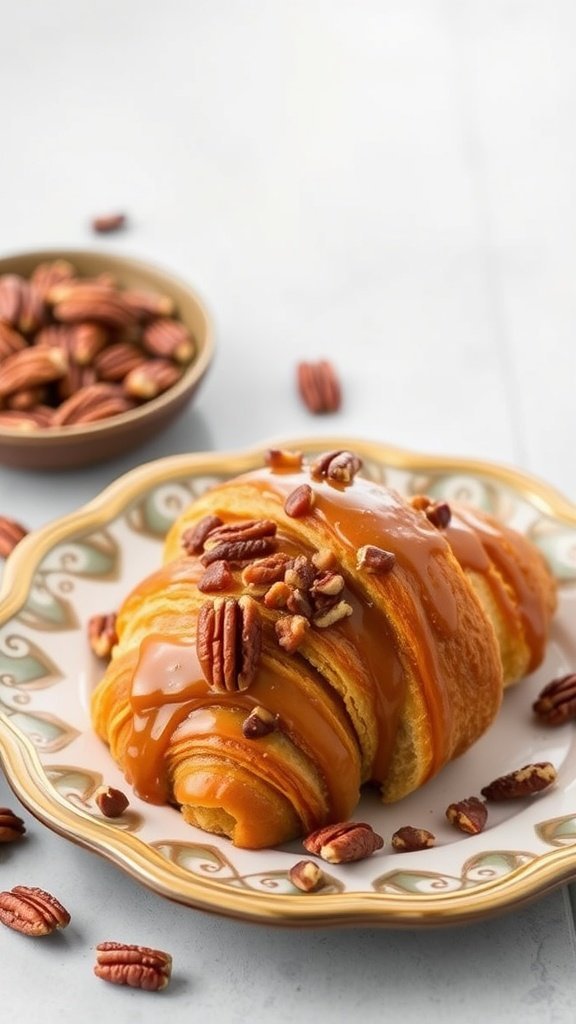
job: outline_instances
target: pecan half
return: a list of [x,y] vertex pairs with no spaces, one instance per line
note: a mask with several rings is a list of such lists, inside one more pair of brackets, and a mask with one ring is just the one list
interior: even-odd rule
[[244,721],[242,727],[242,731],[245,738],[250,739],[257,739],[270,734],[277,728],[278,720],[278,715],[273,714],[265,708],[257,705],[250,713]]
[[197,650],[200,665],[210,688],[216,692],[233,692],[247,689],[255,676],[261,651],[262,624],[258,607],[252,598],[245,596],[238,598],[220,598],[206,602],[201,606],[198,617]]
[[117,231],[125,227],[127,222],[126,214],[122,213],[115,213],[113,214],[100,215],[92,218],[92,229],[98,233],[109,233]]
[[6,427],[20,431],[27,432],[42,428],[46,428],[50,426],[52,421],[52,414],[53,410],[46,407],[39,407],[33,410],[8,410],[0,411],[0,425]]
[[19,319],[22,302],[22,297],[26,282],[19,275],[13,274],[5,274],[0,276],[0,320],[13,327],[17,325]]
[[0,558],[7,558],[21,540],[26,536],[28,532],[24,526],[14,520],[4,516],[0,516]]
[[22,334],[7,324],[0,321],[0,361],[10,355],[27,347],[27,343]]
[[313,478],[318,479],[325,478],[331,481],[345,485],[349,485],[362,467],[362,459],[353,452],[346,450],[334,450],[325,453],[318,457],[310,466],[310,471]]
[[546,789],[557,779],[557,773],[555,767],[549,762],[538,762],[529,764],[521,768],[497,778],[481,790],[482,795],[488,800],[496,802],[527,797]]
[[75,272],[73,266],[69,261],[62,259],[52,261],[44,262],[37,265],[31,275],[30,280],[31,285],[44,301],[51,289],[65,281],[71,281],[74,277]]
[[5,400],[6,408],[18,411],[31,411],[35,410],[37,406],[42,405],[46,400],[48,395],[46,386],[39,385],[34,387],[24,388],[7,396]]
[[369,573],[378,574],[386,574],[391,571],[395,564],[396,558],[394,553],[373,545],[364,545],[357,550],[357,569],[360,571],[364,570]]
[[80,323],[74,325],[71,333],[70,348],[71,356],[74,362],[81,366],[85,366],[93,362],[94,358],[104,349],[108,342],[108,332],[102,324],[94,323]]
[[450,823],[461,831],[471,834],[476,834],[480,832],[484,829],[487,819],[487,809],[485,803],[477,797],[472,797],[450,804],[446,810],[446,817]]
[[137,316],[123,300],[121,294],[104,285],[83,283],[72,288],[70,296],[58,302],[53,308],[53,312],[56,319],[65,323],[78,323],[88,321],[100,322],[117,329],[133,329],[137,323]]
[[196,346],[187,327],[181,322],[171,318],[165,317],[153,321],[144,328],[142,342],[144,349],[154,356],[164,358],[171,358],[182,364],[189,363],[195,354]]
[[229,562],[240,563],[258,559],[273,552],[276,546],[276,541],[273,535],[234,541],[223,541],[204,553],[201,558],[202,565],[207,566],[218,560],[225,560]]
[[30,387],[56,380],[65,374],[68,364],[66,356],[59,348],[47,348],[34,346],[25,348],[5,358],[0,364],[0,398],[26,387]]
[[150,359],[130,371],[124,379],[123,386],[128,396],[141,400],[151,400],[170,388],[179,380],[182,374],[182,370],[172,362],[166,359]]
[[110,383],[98,382],[81,388],[64,401],[54,412],[52,426],[79,425],[86,424],[123,413],[134,407],[134,403],[129,400],[122,390],[120,385]]
[[110,657],[113,647],[118,643],[118,637],[116,631],[116,621],[117,617],[116,613],[107,613],[105,614],[96,614],[90,617],[88,624],[88,636],[90,647],[94,654],[99,658],[106,659]]
[[139,319],[144,320],[159,317],[170,317],[174,312],[175,307],[174,302],[171,297],[158,293],[145,291],[138,289],[128,289],[123,292],[123,299],[127,304],[137,315]]
[[317,570],[322,571],[334,569],[337,564],[337,560],[336,556],[332,550],[328,548],[322,548],[312,554],[311,561]]
[[436,840],[434,834],[424,828],[418,828],[411,826],[404,826],[397,830],[393,835],[391,841],[393,849],[397,852],[414,852],[429,848],[434,846]]
[[0,843],[8,843],[13,842],[22,838],[26,831],[24,821],[8,808],[0,807]]
[[53,895],[39,888],[18,885],[10,891],[0,891],[0,922],[13,929],[27,935],[34,936],[41,936],[49,934],[57,929],[66,927],[70,921],[70,916],[68,912]]
[[99,378],[104,381],[115,382],[123,380],[131,371],[145,363],[145,357],[138,346],[130,342],[118,342],[108,346],[94,358],[94,368]]
[[308,860],[301,860],[290,868],[288,874],[289,879],[295,887],[304,892],[310,892],[316,890],[323,884],[325,876],[321,868],[314,861]]
[[303,844],[308,852],[319,856],[323,859],[334,864],[361,860],[366,858],[384,845],[383,838],[375,832],[369,824],[360,822],[343,822],[326,826],[315,831],[304,839]]
[[166,988],[170,980],[172,968],[172,957],[164,951],[142,946],[109,941],[99,944],[96,948],[96,963],[94,967],[94,973],[103,980],[115,984],[151,991],[158,991]]
[[182,540],[182,546],[187,554],[199,554],[203,551],[205,542],[210,533],[223,524],[222,520],[218,516],[212,515],[207,515],[200,520],[194,527],[189,528],[183,533]]
[[129,805],[129,801],[126,795],[120,790],[116,788],[108,786],[101,786],[95,792],[94,797],[96,804],[104,816],[113,819],[121,816]]
[[302,518],[310,513],[314,504],[314,493],[309,485],[305,483],[296,487],[287,497],[284,504],[284,510],[287,515],[292,518]]
[[299,363],[297,367],[297,382],[300,395],[304,403],[310,412],[314,414],[330,413],[338,411],[341,405],[341,387],[335,370],[332,364],[325,359],[315,363],[305,362]]
[[224,542],[233,543],[265,537],[274,536],[278,530],[275,522],[265,519],[227,523],[216,527],[207,539],[210,546],[216,546]]
[[554,679],[545,686],[532,706],[535,713],[546,724],[556,726],[576,718],[576,672]]

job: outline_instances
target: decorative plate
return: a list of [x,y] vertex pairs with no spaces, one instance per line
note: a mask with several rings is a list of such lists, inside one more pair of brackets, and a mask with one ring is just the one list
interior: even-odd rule
[[[332,438],[283,442],[310,455],[332,448],[354,448],[364,459],[363,473],[407,493],[426,492],[436,497],[465,499],[524,531],[541,547],[559,581],[560,600],[545,665],[507,694],[498,720],[474,747],[423,788],[397,805],[382,807],[373,793],[363,797],[355,818],[370,821],[385,840],[385,847],[363,863],[327,867],[325,885],[317,892],[304,894],[291,885],[287,871],[306,854],[298,841],[276,849],[246,851],[185,824],[176,809],[149,805],[133,797],[121,819],[105,819],[93,799],[100,783],[127,789],[107,750],[92,731],[88,711],[89,694],[103,668],[88,648],[86,625],[91,615],[113,610],[133,585],[160,564],[163,537],[175,517],[209,484],[262,464],[262,452],[174,456],[146,465],[119,479],[87,506],[23,539],[7,562],[0,597],[0,757],[13,790],[34,815],[58,833],[104,855],[154,891],[188,905],[252,920],[298,925],[362,924],[413,927],[471,920],[512,907],[576,877],[576,734],[571,723],[554,729],[534,721],[530,705],[546,681],[576,669],[576,640],[572,628],[576,612],[576,508],[547,486],[516,471],[483,463],[419,455],[351,439]],[[551,760],[559,771],[556,785],[542,795],[504,805],[491,805],[487,828],[475,837],[456,832],[444,819],[448,803],[476,794],[492,778],[537,760]],[[389,840],[396,829],[407,824],[428,828],[437,836],[434,848],[412,853],[393,853]]]

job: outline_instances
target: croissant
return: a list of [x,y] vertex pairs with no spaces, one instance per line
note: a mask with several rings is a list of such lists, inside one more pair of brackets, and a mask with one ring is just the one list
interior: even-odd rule
[[270,451],[266,466],[213,487],[186,509],[166,538],[163,566],[134,588],[119,610],[116,625],[118,641],[92,699],[93,724],[138,795],[151,802],[176,804],[190,824],[228,837],[240,848],[274,846],[326,824],[350,818],[365,782],[379,786],[384,802],[396,801],[423,784],[480,737],[498,713],[504,688],[534,670],[543,658],[556,598],[554,582],[541,555],[528,539],[477,510],[420,496],[409,499],[362,477],[360,458],[348,451],[327,452],[307,466],[298,452]]

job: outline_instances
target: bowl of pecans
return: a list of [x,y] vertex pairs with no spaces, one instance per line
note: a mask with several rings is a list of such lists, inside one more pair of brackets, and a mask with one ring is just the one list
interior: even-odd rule
[[166,272],[133,258],[88,251],[38,251],[0,259],[0,463],[20,468],[65,469],[102,461],[132,449],[167,426],[192,398],[213,359],[213,332],[209,314],[192,288]]

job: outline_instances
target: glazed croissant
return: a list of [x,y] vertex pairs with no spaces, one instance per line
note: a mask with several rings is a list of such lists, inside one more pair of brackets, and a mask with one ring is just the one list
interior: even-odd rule
[[395,801],[420,786],[482,735],[499,710],[503,688],[533,670],[543,657],[556,597],[554,582],[539,552],[526,538],[479,512],[418,496],[409,500],[359,475],[360,459],[350,451],[330,451],[308,466],[297,453],[271,451],[265,467],[211,488],[180,517],[166,538],[164,566],[137,586],[125,601],[117,616],[118,644],[91,701],[94,725],[137,793],[147,801],[179,805],[186,821],[250,849],[275,845],[352,815],[364,783],[378,784],[384,801]]

